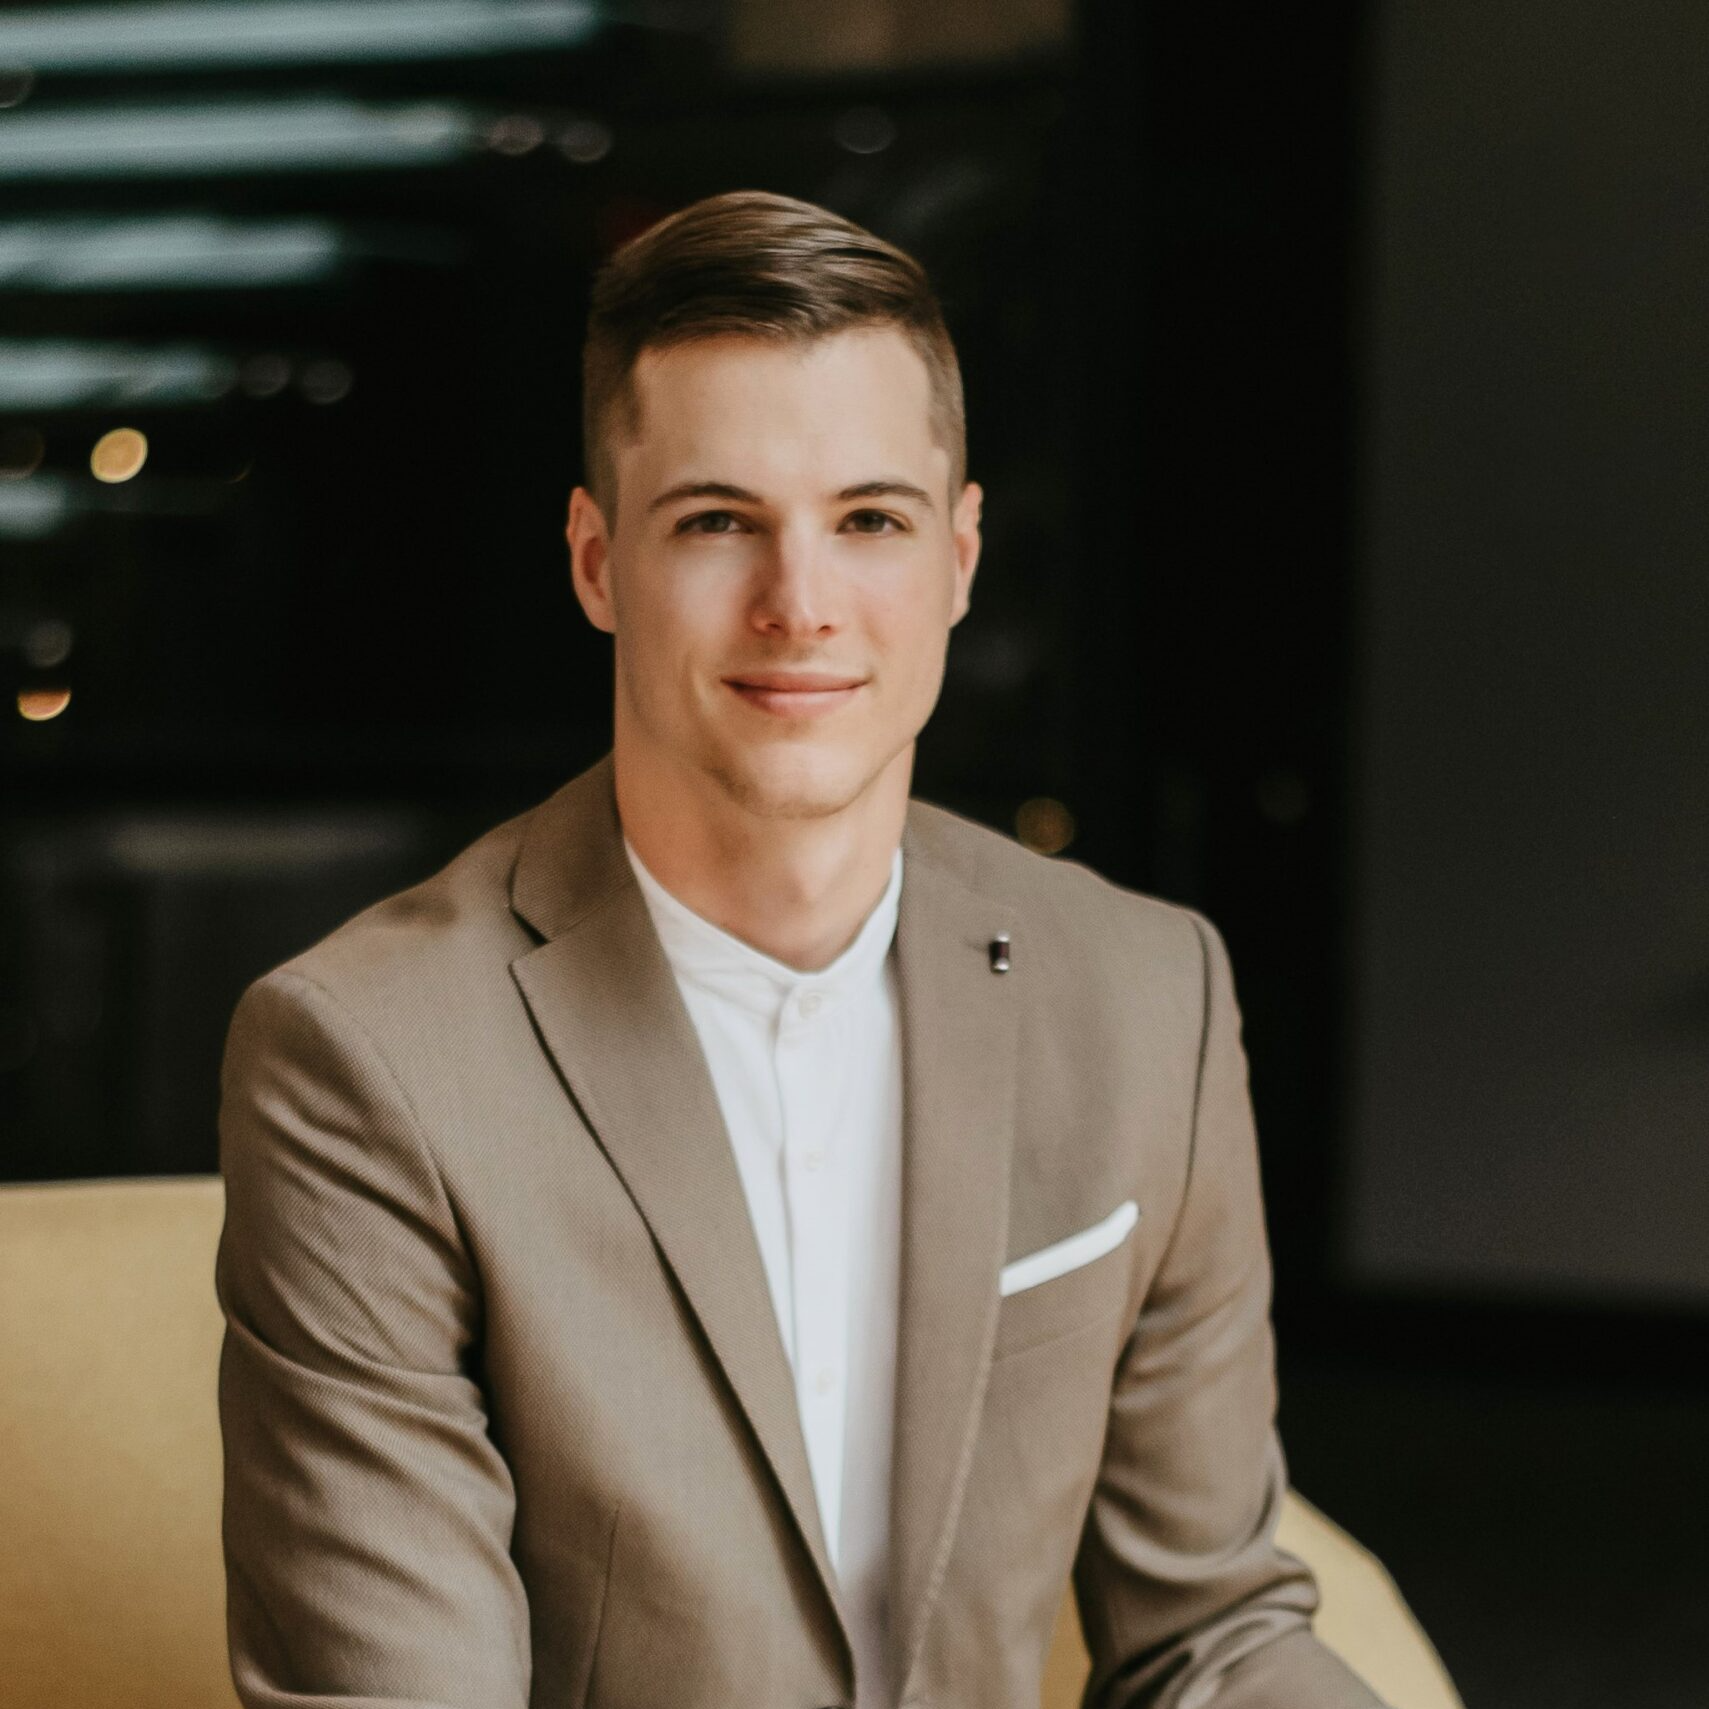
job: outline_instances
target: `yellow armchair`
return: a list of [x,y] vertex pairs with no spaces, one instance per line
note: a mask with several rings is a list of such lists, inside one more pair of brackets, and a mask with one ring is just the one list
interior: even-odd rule
[[[212,1285],[214,1253],[223,1215],[222,1182],[209,1178],[0,1186],[0,1657],[4,1658],[4,1702],[40,1709],[235,1709],[224,1636],[224,1583],[219,1530],[221,1466],[215,1383],[222,1324]],[[1317,1571],[1324,1597],[1316,1628],[1397,1709],[1460,1709],[1442,1667],[1380,1565],[1307,1503],[1291,1496],[1282,1541]],[[1087,1667],[1071,1597],[1065,1601],[1045,1680],[1044,1709],[1077,1706]]]
[[213,1256],[223,1215],[223,1182],[212,1178],[0,1187],[0,1641],[7,1677],[0,1699],[35,1709],[237,1709],[227,1663],[220,1523],[222,1474],[215,1382],[223,1324],[212,1286]]
[[[1380,1562],[1300,1495],[1290,1490],[1277,1536],[1282,1547],[1311,1566],[1319,1584],[1321,1603],[1313,1625],[1318,1638],[1352,1667],[1394,1709],[1464,1709],[1441,1661]],[[1090,1667],[1071,1590],[1059,1609],[1045,1674],[1042,1709],[1078,1709]]]

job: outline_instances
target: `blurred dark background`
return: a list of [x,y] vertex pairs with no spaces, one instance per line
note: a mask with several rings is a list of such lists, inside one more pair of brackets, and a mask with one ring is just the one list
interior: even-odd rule
[[607,647],[574,606],[560,531],[579,460],[576,361],[590,270],[615,244],[699,194],[760,186],[819,200],[917,252],[937,278],[966,371],[973,473],[988,490],[987,556],[917,768],[917,791],[1068,859],[1206,910],[1228,938],[1244,1005],[1275,1253],[1284,1435],[1298,1486],[1385,1559],[1472,1705],[1697,1709],[1709,1698],[1709,884],[1709,609],[1704,566],[1709,484],[1709,10],[1698,0],[1331,0],[1307,9],[1162,6],[1150,0],[635,0],[253,0],[241,7],[0,9],[0,1178],[208,1171],[223,1024],[244,983],[581,769],[609,740]]

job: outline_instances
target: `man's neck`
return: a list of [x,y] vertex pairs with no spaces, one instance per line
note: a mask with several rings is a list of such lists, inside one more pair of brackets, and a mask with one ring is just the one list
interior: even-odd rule
[[862,797],[837,813],[811,818],[760,817],[706,791],[666,789],[624,765],[620,748],[615,763],[616,800],[623,833],[648,872],[686,907],[772,958],[807,973],[825,968],[853,941],[888,885],[906,811],[912,753],[898,756],[899,776],[882,776]]

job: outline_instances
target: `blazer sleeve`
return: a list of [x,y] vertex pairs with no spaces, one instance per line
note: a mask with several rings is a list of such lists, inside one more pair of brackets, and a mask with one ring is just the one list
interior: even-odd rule
[[525,1709],[530,1685],[529,1615],[524,1590],[508,1550],[516,1502],[509,1470],[488,1431],[482,1391],[469,1372],[480,1320],[478,1285],[450,1205],[405,1093],[366,1035],[315,982],[282,968],[247,989],[229,1027],[222,1081],[220,1158],[227,1199],[215,1280],[226,1323],[219,1377],[230,1659],[238,1696],[247,1709]]
[[1104,1450],[1074,1568],[1074,1588],[1092,1664],[1084,1703],[1097,1709],[1382,1709],[1371,1690],[1313,1637],[1310,1622],[1318,1597],[1310,1571],[1274,1543],[1288,1476],[1276,1430],[1270,1263],[1240,1021],[1225,946],[1210,923],[1191,913],[1202,951],[1204,1008],[1186,1189],[1163,1257],[1115,1374]]

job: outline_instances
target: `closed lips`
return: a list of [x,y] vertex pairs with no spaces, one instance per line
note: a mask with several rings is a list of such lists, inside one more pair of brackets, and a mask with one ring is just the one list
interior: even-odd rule
[[727,678],[732,686],[776,693],[827,693],[858,687],[863,679],[819,673],[762,672]]
[[862,685],[862,679],[818,673],[767,672],[724,679],[747,705],[765,713],[788,718],[809,718],[828,713],[849,702]]

